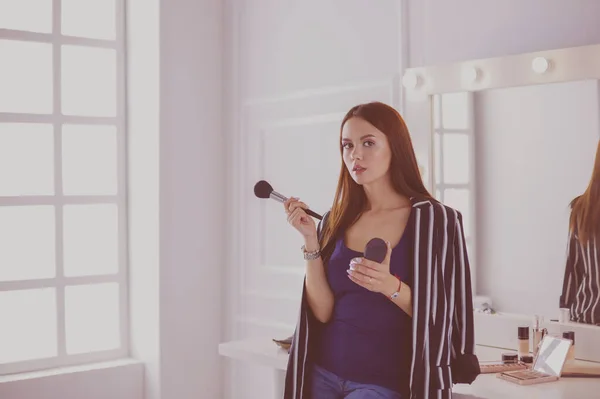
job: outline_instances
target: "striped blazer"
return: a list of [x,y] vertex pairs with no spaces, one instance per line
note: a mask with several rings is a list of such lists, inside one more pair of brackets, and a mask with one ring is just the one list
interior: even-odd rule
[[598,244],[600,240],[596,237],[590,239],[588,243],[584,245],[579,241],[576,232],[570,232],[567,249],[567,258],[562,291],[560,298],[559,304],[561,308],[570,308],[571,320],[583,323],[600,325],[600,248]]
[[[474,353],[475,342],[474,337],[473,310],[470,270],[463,230],[461,213],[433,199],[411,198],[413,208],[407,227],[414,230],[412,299],[413,311],[412,324],[413,334],[410,382],[410,399],[425,399],[452,398],[451,390],[454,383],[471,383],[480,372],[479,363]],[[311,380],[311,338],[321,323],[313,316],[306,299],[306,288],[304,284],[299,315],[291,346],[285,382],[284,399],[312,399],[310,390]],[[326,219],[327,213],[318,227],[319,234]]]

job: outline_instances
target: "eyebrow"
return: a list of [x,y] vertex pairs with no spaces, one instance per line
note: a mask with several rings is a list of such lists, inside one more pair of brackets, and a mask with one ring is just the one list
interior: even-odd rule
[[[360,136],[360,140],[362,140],[366,138],[373,137],[374,137],[376,136],[372,134],[368,134],[366,135],[365,135],[361,137]],[[351,139],[345,138],[344,139],[343,137],[342,142],[346,142],[351,141]]]

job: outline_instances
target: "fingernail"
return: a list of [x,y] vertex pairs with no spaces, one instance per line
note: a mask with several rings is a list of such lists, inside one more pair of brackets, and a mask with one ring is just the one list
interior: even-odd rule
[[349,270],[354,270],[355,263],[354,265],[354,263],[350,263],[349,268]]
[[350,275],[352,274],[352,270],[354,269],[350,269],[346,271],[348,272],[347,273]]

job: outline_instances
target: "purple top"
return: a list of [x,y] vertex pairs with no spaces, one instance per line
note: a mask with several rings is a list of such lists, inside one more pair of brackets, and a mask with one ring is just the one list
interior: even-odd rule
[[[344,379],[360,383],[380,385],[408,396],[409,387],[412,351],[412,320],[406,313],[382,294],[371,292],[350,280],[347,273],[350,259],[364,255],[346,247],[343,239],[339,239],[326,268],[327,278],[335,298],[334,310],[331,320],[321,327],[320,348],[317,352],[315,363]],[[405,284],[412,286],[412,270],[410,266],[410,235],[408,229],[392,252],[390,264],[391,273],[398,276]]]

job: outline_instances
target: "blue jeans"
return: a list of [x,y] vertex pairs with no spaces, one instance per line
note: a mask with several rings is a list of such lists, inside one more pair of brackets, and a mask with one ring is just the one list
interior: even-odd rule
[[400,393],[391,390],[380,386],[368,384],[363,384],[345,380],[323,368],[313,364],[312,381],[312,397],[316,399],[402,399]]

